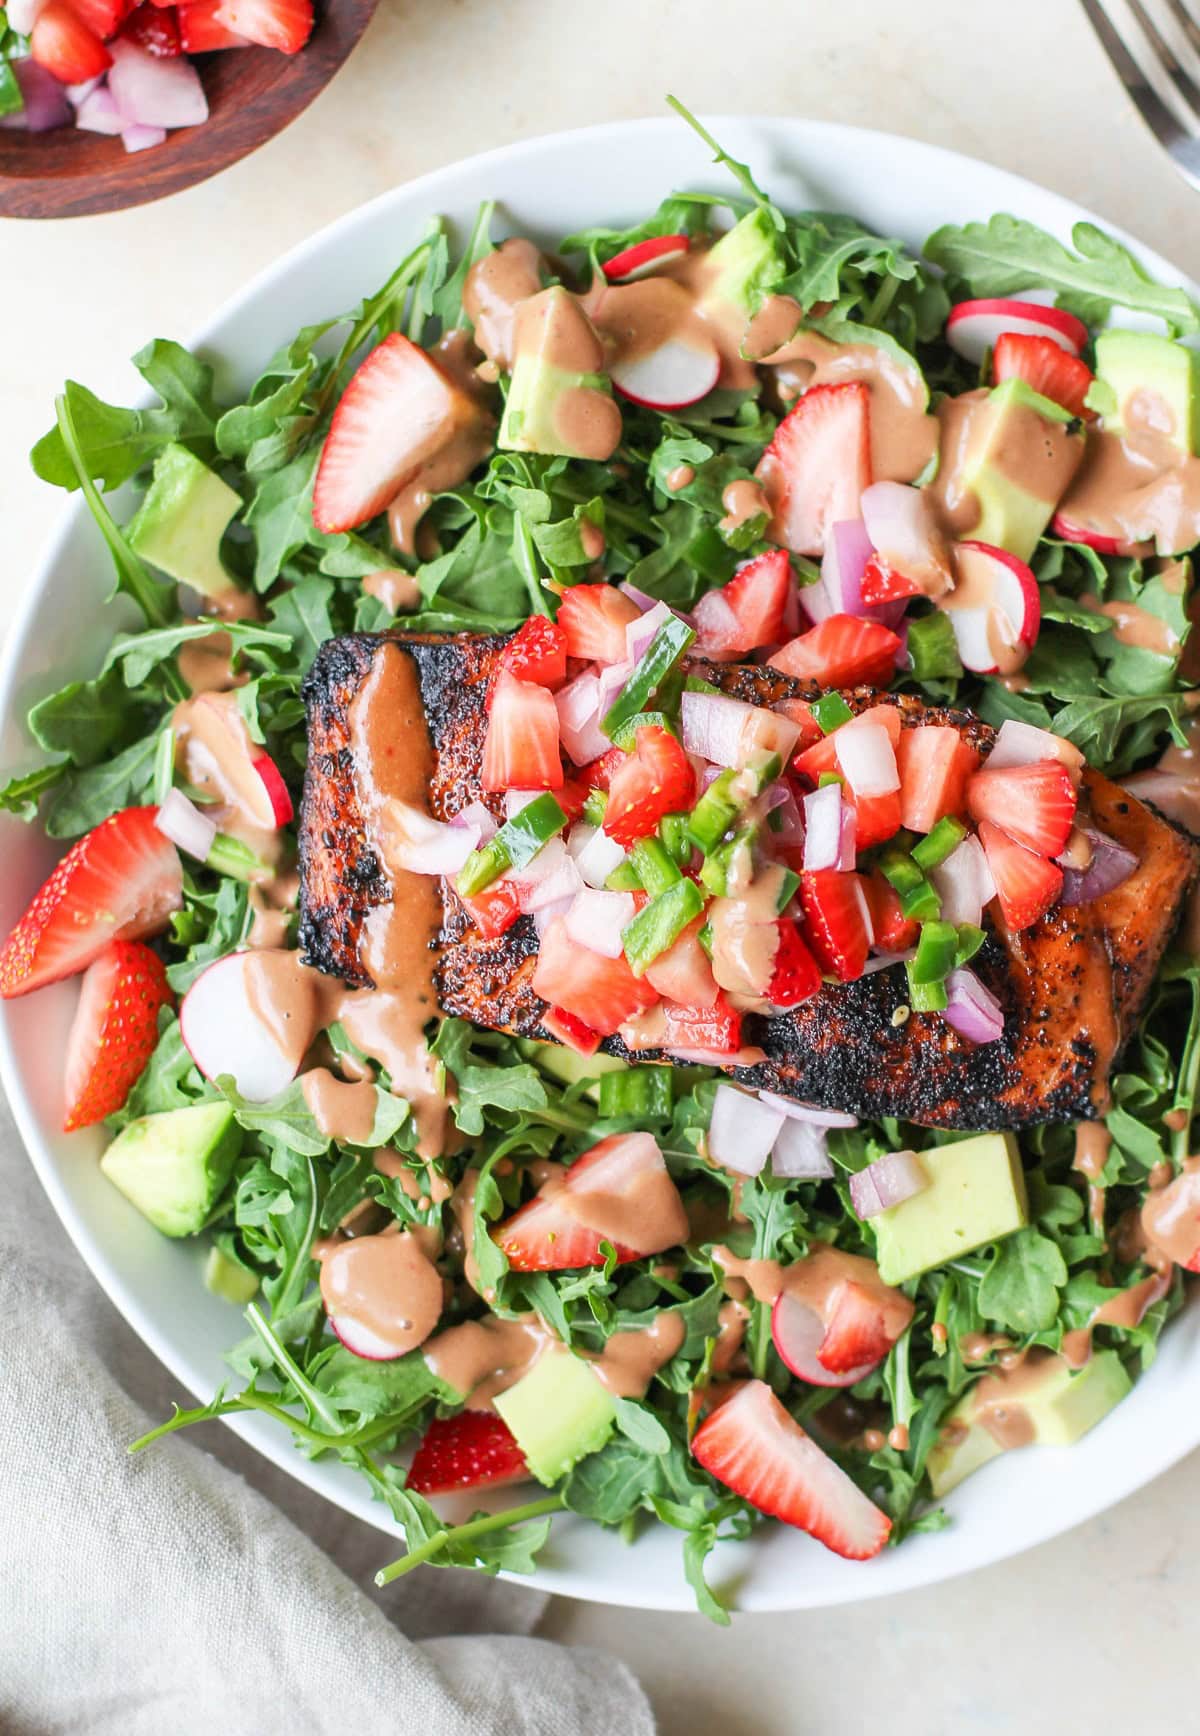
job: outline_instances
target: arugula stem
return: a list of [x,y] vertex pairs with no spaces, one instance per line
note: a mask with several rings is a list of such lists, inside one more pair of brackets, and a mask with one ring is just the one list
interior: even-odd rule
[[295,1388],[312,1414],[316,1415],[333,1431],[339,1431],[339,1418],[336,1409],[322,1393],[306,1378],[275,1333],[257,1304],[251,1303],[246,1310],[246,1317],[279,1369]]
[[753,1374],[758,1379],[765,1378],[767,1358],[771,1340],[770,1323],[770,1311],[766,1304],[757,1300],[754,1304],[754,1309],[751,1332],[750,1358]]
[[1182,1165],[1189,1152],[1191,1125],[1194,1116],[1197,1087],[1200,1082],[1200,978],[1193,978],[1191,984],[1192,1004],[1188,1031],[1176,1081],[1173,1110],[1185,1112],[1188,1119],[1183,1127],[1173,1132],[1171,1146],[1172,1156],[1177,1166]]
[[714,153],[715,162],[724,165],[760,208],[768,212],[777,228],[783,228],[783,219],[772,203],[757,185],[747,165],[732,159],[693,114],[673,95],[668,94],[666,98],[667,103]]
[[562,1510],[566,1506],[563,1494],[555,1494],[522,1506],[491,1514],[487,1514],[458,1526],[439,1529],[424,1542],[378,1572],[375,1577],[375,1584],[381,1588],[435,1557],[451,1542],[463,1541]]
[[319,1451],[340,1451],[367,1446],[388,1435],[402,1431],[414,1413],[413,1409],[376,1419],[357,1430],[334,1434],[329,1434],[311,1427],[279,1404],[252,1389],[248,1389],[235,1397],[190,1410],[177,1410],[174,1415],[129,1445],[128,1453],[141,1451],[163,1437],[198,1423],[228,1415],[257,1411],[284,1425],[306,1444]]
[[884,280],[875,296],[862,316],[864,325],[880,326],[898,291],[901,279],[889,274]]
[[432,238],[424,241],[402,262],[385,287],[371,302],[371,312],[355,322],[340,349],[334,364],[316,400],[313,420],[314,426],[320,422],[333,398],[338,395],[343,371],[351,358],[388,311],[394,307],[399,291],[401,311],[406,301],[409,287],[425,270],[432,245]]
[[550,609],[543,590],[536,549],[529,527],[519,513],[514,516],[512,540],[513,558],[529,595],[532,613],[549,617]]

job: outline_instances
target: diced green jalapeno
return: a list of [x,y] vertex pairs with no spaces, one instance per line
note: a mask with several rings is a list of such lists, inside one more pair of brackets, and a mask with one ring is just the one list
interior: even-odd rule
[[839,692],[828,692],[812,703],[809,710],[825,736],[852,718],[854,713]]
[[940,818],[927,836],[914,844],[911,854],[913,859],[925,872],[938,866],[950,856],[966,835],[967,828],[957,819],[951,816]]
[[693,880],[683,878],[646,904],[622,931],[622,943],[626,958],[635,975],[640,976],[653,961],[673,944],[685,927],[701,913],[705,902],[704,895]]
[[634,842],[629,853],[631,862],[639,876],[642,886],[653,899],[680,880],[680,869],[672,859],[659,839],[648,837]]
[[672,1069],[665,1066],[639,1066],[617,1073],[606,1073],[600,1078],[599,1112],[602,1119],[632,1118],[640,1122],[670,1120],[673,1109]]
[[791,901],[800,884],[800,876],[789,868],[784,868],[776,907],[777,913],[781,915]]
[[605,889],[612,891],[637,891],[643,889],[640,877],[631,859],[627,857],[625,861],[618,864],[605,880]]
[[906,644],[911,664],[911,674],[919,682],[940,679],[954,679],[962,676],[963,670],[951,621],[943,611],[935,610],[931,614],[911,620],[908,625]]
[[665,816],[659,825],[659,836],[668,854],[677,865],[684,866],[690,862],[694,848],[688,835],[688,815],[680,813]]
[[457,890],[466,898],[483,890],[508,869],[526,866],[547,842],[566,826],[566,815],[552,793],[546,791],[532,800],[500,828],[489,842],[469,856],[456,881]]
[[915,956],[910,962],[910,979],[913,984],[923,986],[942,981],[955,966],[958,947],[958,932],[953,924],[939,920],[927,920],[922,925]]
[[677,734],[674,722],[662,711],[655,710],[636,713],[622,724],[613,736],[614,744],[627,752],[633,752],[636,747],[637,732],[642,728],[655,727],[662,729],[671,734]]
[[623,724],[639,713],[649,708],[695,638],[695,631],[677,616],[673,616],[662,624],[633,670],[625,687],[601,722],[601,730],[612,739],[616,738]]
[[944,1010],[948,1004],[948,994],[943,980],[922,985],[913,981],[912,968],[914,961],[909,961],[907,966],[909,998],[913,1012],[935,1012]]
[[688,835],[693,843],[707,855],[714,850],[736,820],[739,810],[739,804],[732,790],[736,774],[730,769],[720,773],[707,788],[688,817],[687,826]]
[[955,963],[956,969],[969,962],[981,948],[985,939],[984,929],[968,922],[957,926],[957,943]]
[[601,790],[595,789],[589,791],[584,803],[582,815],[585,822],[596,827],[601,827],[607,806],[608,798],[607,793]]

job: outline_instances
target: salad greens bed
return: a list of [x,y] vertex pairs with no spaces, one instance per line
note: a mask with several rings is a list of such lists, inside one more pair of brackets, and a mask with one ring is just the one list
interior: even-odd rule
[[[649,1127],[687,1201],[727,1216],[734,1182],[700,1155],[718,1076],[701,1069],[635,1069],[563,1088],[533,1046],[446,1020],[432,1047],[456,1087],[462,1150],[432,1165],[451,1184],[478,1168],[473,1249],[497,1314],[536,1311],[566,1345],[598,1351],[612,1332],[646,1325],[664,1306],[681,1312],[686,1336],[643,1402],[619,1401],[619,1433],[552,1492],[517,1509],[450,1527],[405,1482],[391,1453],[441,1405],[458,1403],[415,1351],[395,1362],[364,1362],[337,1343],[326,1328],[309,1248],[361,1201],[374,1199],[402,1223],[442,1223],[404,1104],[379,1088],[373,1143],[406,1155],[425,1189],[415,1198],[375,1169],[371,1149],[334,1146],[320,1134],[298,1084],[267,1106],[235,1102],[243,1152],[210,1228],[219,1249],[260,1283],[246,1336],[228,1355],[239,1388],[172,1418],[140,1444],[201,1418],[255,1410],[272,1416],[307,1456],[333,1455],[359,1470],[406,1531],[409,1553],[379,1576],[382,1582],[420,1562],[530,1571],[559,1508],[633,1535],[650,1515],[681,1531],[688,1576],[708,1616],[729,1619],[704,1579],[705,1559],[718,1537],[746,1537],[759,1515],[704,1475],[687,1453],[688,1396],[710,1367],[723,1287],[704,1242],[662,1261],[542,1275],[511,1271],[487,1229],[521,1194],[521,1166],[533,1158],[570,1157],[610,1131]],[[185,692],[174,654],[219,624],[249,677],[237,697],[248,726],[298,791],[306,754],[300,683],[320,643],[339,632],[384,628],[393,617],[360,587],[362,576],[397,564],[380,518],[359,534],[324,535],[313,527],[311,486],[329,416],[362,350],[397,330],[420,342],[467,323],[461,299],[467,267],[490,248],[499,216],[485,204],[463,249],[436,218],[384,286],[347,313],[301,330],[279,349],[241,402],[218,401],[209,362],[169,340],[155,340],[134,361],[158,401],[148,410],[112,406],[70,381],[32,461],[41,479],[84,494],[112,556],[116,589],[141,613],[141,624],[116,635],[95,677],[70,683],[32,707],[28,725],[48,760],[0,791],[0,806],[67,840],[120,807],[160,797],[171,775],[171,707]],[[1093,1201],[1072,1166],[1073,1129],[1048,1125],[1021,1137],[1031,1199],[1029,1227],[904,1286],[917,1305],[912,1327],[853,1396],[909,1430],[909,1447],[837,1456],[896,1522],[891,1540],[945,1524],[923,1491],[923,1465],[947,1410],[981,1371],[962,1362],[959,1339],[983,1329],[1052,1349],[1141,1271],[1124,1265],[1104,1234],[1140,1196],[1152,1165],[1185,1155],[1200,1065],[1200,961],[1171,954],[1114,1086],[1111,1153]],[[607,573],[684,609],[762,546],[763,520],[722,532],[722,489],[752,472],[776,420],[755,393],[718,390],[689,410],[664,416],[626,404],[619,462],[606,464],[497,451],[477,479],[436,499],[428,516],[439,552],[413,569],[422,603],[405,624],[416,630],[505,630],[552,606],[554,589],[585,576],[584,519],[604,529]],[[586,229],[557,247],[578,276],[646,235],[706,231],[721,208],[758,210],[773,239],[773,268],[760,288],[794,295],[828,337],[897,347],[916,357],[934,391],[963,391],[978,382],[941,338],[951,294],[996,295],[1037,284],[1092,322],[1118,308],[1156,315],[1176,334],[1200,331],[1200,308],[1182,291],[1155,284],[1122,246],[1088,223],[1076,226],[1071,248],[1012,216],[937,231],[919,259],[843,214],[782,212],[722,153],[739,186],[736,196],[676,192],[634,229]],[[900,685],[973,708],[993,724],[1012,716],[1068,736],[1096,766],[1121,774],[1182,737],[1179,660],[1116,642],[1110,619],[1081,606],[1081,592],[1136,601],[1187,639],[1186,600],[1140,563],[1045,539],[1035,557],[1045,623],[1020,693],[962,671],[947,636],[914,634],[915,669]],[[104,496],[126,482],[140,487],[166,443],[179,442],[218,471],[245,503],[221,550],[228,569],[264,600],[262,621],[198,621],[132,550]],[[790,1262],[818,1240],[871,1256],[875,1234],[850,1209],[848,1177],[884,1152],[957,1137],[886,1121],[831,1135],[836,1181],[740,1180],[729,1241],[739,1253]],[[191,864],[164,951],[176,992],[248,935],[246,881]],[[114,1125],[219,1094],[195,1069],[168,1009],[154,1057]],[[767,1309],[755,1304],[746,1339],[747,1358],[806,1422],[835,1394],[792,1385],[772,1346]],[[1099,1329],[1132,1368],[1145,1368],[1183,1292],[1180,1275],[1136,1329]],[[479,1297],[460,1283],[445,1323],[479,1312]],[[673,495],[663,479],[682,464],[695,479]],[[1163,1115],[1183,1109],[1188,1125],[1166,1136]]]

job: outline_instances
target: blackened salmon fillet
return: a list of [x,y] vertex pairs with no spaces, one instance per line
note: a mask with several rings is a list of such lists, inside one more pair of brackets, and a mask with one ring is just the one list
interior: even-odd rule
[[[766,1055],[758,1066],[728,1069],[739,1082],[866,1117],[892,1116],[917,1124],[956,1129],[1001,1129],[1094,1118],[1107,1110],[1112,1067],[1145,1006],[1149,988],[1200,866],[1200,847],[1186,834],[1103,776],[1088,768],[1081,791],[1097,827],[1134,852],[1140,866],[1120,887],[1088,905],[1055,909],[1029,929],[1009,936],[992,923],[973,967],[1005,1009],[1005,1033],[993,1044],[972,1045],[935,1014],[908,1014],[904,968],[887,967],[849,984],[827,983],[816,996],[785,1014],[745,1016],[744,1041]],[[391,642],[414,663],[433,756],[428,805],[435,819],[449,820],[475,799],[501,813],[501,799],[482,792],[480,778],[488,685],[506,637],[488,635],[424,636],[397,633],[342,636],[323,645],[304,684],[309,752],[300,825],[300,942],[308,963],[354,986],[374,987],[363,959],[364,926],[372,908],[391,899],[389,874],[368,840],[356,787],[349,710],[382,647]],[[500,939],[483,939],[448,883],[443,882],[441,930],[431,938],[439,1003],[446,1013],[516,1035],[553,1041],[540,1022],[547,1006],[532,990],[538,940],[531,918],[523,917]],[[692,669],[732,697],[760,705],[815,696],[815,689],[766,666],[693,664]],[[844,694],[853,711],[883,702],[899,709],[904,727],[950,724],[986,755],[995,732],[973,714],[928,706],[916,698],[863,689]],[[670,1060],[655,1051],[630,1054],[614,1036],[601,1047],[626,1058]]]

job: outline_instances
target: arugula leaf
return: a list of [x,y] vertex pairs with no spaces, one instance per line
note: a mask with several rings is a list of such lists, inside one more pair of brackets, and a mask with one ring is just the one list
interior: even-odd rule
[[1065,1261],[1055,1242],[1032,1226],[1026,1226],[998,1243],[979,1286],[979,1307],[985,1316],[1018,1333],[1027,1334],[1048,1330],[1058,1313],[1059,1291],[1066,1283],[1068,1275]]
[[92,766],[66,771],[56,781],[42,812],[42,822],[49,836],[56,838],[73,838],[90,830],[117,809],[144,802],[151,797],[157,732],[137,741],[108,760]]
[[54,788],[68,771],[68,761],[64,760],[12,778],[0,790],[0,810],[11,813],[28,823],[37,817],[40,800],[46,791]]

